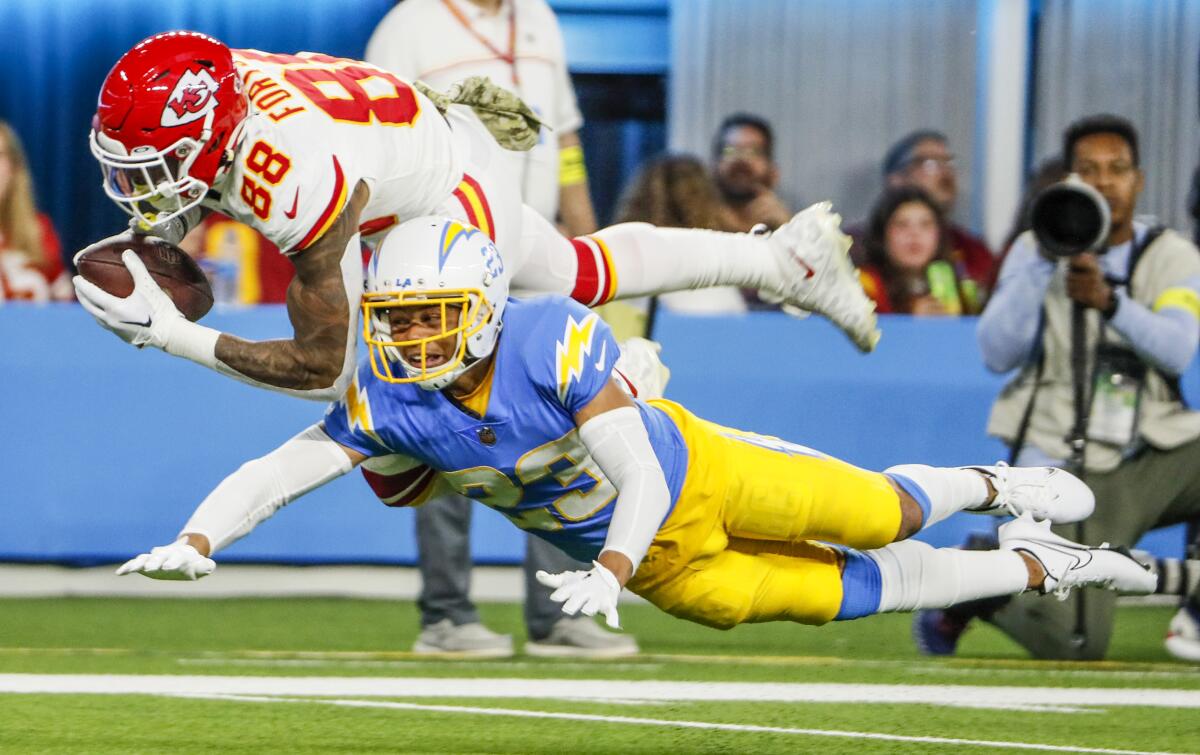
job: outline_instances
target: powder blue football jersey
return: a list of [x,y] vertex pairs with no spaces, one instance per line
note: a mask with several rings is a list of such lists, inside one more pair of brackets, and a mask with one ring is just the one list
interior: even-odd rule
[[[507,301],[486,412],[480,417],[438,391],[426,391],[414,384],[394,384],[378,380],[366,358],[359,363],[355,379],[344,398],[330,406],[323,424],[331,438],[368,456],[402,453],[439,470],[452,488],[503,513],[518,526],[540,536],[579,560],[595,559],[602,548],[618,493],[588,454],[572,418],[610,382],[619,348],[606,322],[582,305],[561,295]],[[673,507],[682,487],[687,468],[688,451],[676,426],[662,411],[635,399],[669,488]]]

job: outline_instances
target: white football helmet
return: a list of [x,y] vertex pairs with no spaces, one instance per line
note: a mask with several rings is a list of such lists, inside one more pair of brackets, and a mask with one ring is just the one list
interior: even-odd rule
[[[501,330],[503,313],[509,293],[509,277],[499,252],[485,233],[461,221],[442,217],[422,217],[405,222],[390,231],[377,248],[368,265],[365,291],[362,298],[363,337],[368,347],[372,370],[379,379],[392,383],[415,383],[427,390],[441,390],[451,384],[474,363],[492,353]],[[392,335],[392,312],[397,310],[426,311],[440,304],[440,311],[427,319],[438,331],[426,337],[397,341]],[[427,345],[454,335],[455,345],[443,363],[427,367]],[[410,362],[403,353],[418,345],[420,363]]]

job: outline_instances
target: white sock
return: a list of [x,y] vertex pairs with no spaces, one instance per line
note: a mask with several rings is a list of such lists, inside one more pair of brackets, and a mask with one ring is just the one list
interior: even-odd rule
[[969,551],[952,548],[936,549],[923,542],[906,540],[863,553],[878,565],[881,573],[881,593],[878,613],[912,611],[922,609],[945,608],[965,601],[1023,593],[1028,583],[1028,569],[1023,558],[1014,551]]
[[780,271],[776,256],[766,238],[743,233],[731,233],[694,229],[659,228],[645,223],[624,223],[600,230],[591,236],[602,242],[615,269],[616,287],[615,298],[626,298],[657,294],[675,290],[727,286],[773,289],[779,285]]
[[940,468],[917,464],[891,466],[883,472],[895,478],[906,491],[916,499],[924,514],[923,529],[947,518],[952,514],[967,508],[985,503],[989,494],[986,482],[978,472],[954,468]]

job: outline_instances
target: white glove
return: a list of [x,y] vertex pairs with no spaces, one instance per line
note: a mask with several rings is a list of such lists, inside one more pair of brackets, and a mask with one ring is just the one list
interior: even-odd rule
[[187,543],[185,538],[181,538],[172,544],[153,548],[149,553],[144,553],[128,561],[116,570],[116,574],[120,576],[136,572],[151,578],[165,580],[185,580],[192,581],[211,574],[217,566],[213,560],[200,554],[194,547]]
[[658,342],[633,336],[620,344],[620,355],[614,367],[632,383],[637,392],[637,397],[643,399],[662,398],[670,376],[670,371],[662,362],[660,356],[662,346]]
[[563,603],[562,613],[573,616],[580,612],[587,616],[593,616],[597,613],[603,613],[609,628],[620,629],[617,607],[621,586],[614,575],[599,562],[593,561],[593,568],[589,571],[574,571],[552,574],[539,570],[535,576],[541,584],[554,590],[550,597],[554,601]]
[[183,317],[170,298],[152,278],[139,257],[127,249],[122,255],[122,260],[133,278],[135,290],[126,298],[115,297],[77,274],[72,280],[79,302],[105,328],[113,332],[125,341],[140,348],[147,345],[165,350],[171,330]]

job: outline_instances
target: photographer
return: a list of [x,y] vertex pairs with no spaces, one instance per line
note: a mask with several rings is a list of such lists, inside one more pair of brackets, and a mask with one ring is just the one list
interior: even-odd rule
[[[995,401],[987,431],[1011,444],[1016,465],[1082,465],[1086,481],[1096,494],[1096,512],[1068,536],[1132,547],[1147,530],[1200,517],[1200,412],[1188,410],[1179,393],[1178,378],[1194,358],[1200,336],[1200,250],[1176,232],[1134,221],[1135,207],[1145,179],[1139,166],[1138,133],[1126,119],[1101,114],[1075,122],[1064,133],[1063,156],[1071,171],[1100,195],[1091,206],[1102,216],[1101,196],[1111,217],[1110,233],[1097,249],[1058,257],[1038,244],[1048,234],[1037,225],[1017,239],[1001,270],[998,288],[980,319],[978,337],[986,365],[996,373],[1022,368]],[[949,654],[969,621],[978,616],[995,624],[1039,658],[1096,659],[1104,657],[1112,631],[1114,605],[1111,593],[1062,602],[1015,599],[1001,603],[966,605],[922,617],[915,628],[920,645],[929,652]],[[1200,600],[1193,594],[1171,623],[1168,649],[1179,657],[1200,660]],[[1081,352],[1085,365],[1072,364],[1073,310],[1082,312]],[[1077,370],[1081,378],[1080,420],[1075,403]],[[1050,222],[1069,228],[1073,218],[1051,218]],[[1086,443],[1070,444],[1071,436],[1086,437]]]

